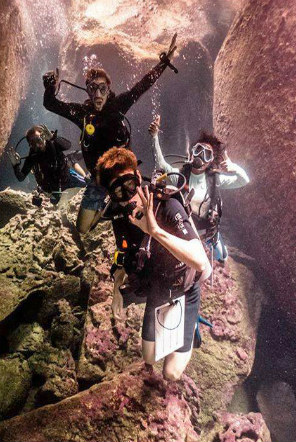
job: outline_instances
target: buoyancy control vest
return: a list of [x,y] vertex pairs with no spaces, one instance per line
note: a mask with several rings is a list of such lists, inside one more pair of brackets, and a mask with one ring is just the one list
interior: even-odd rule
[[[201,202],[198,213],[192,213],[192,217],[194,221],[195,225],[198,230],[206,230],[206,238],[215,241],[218,234],[219,226],[222,215],[222,200],[220,190],[220,185],[219,172],[214,172],[210,170],[205,172],[206,174],[207,191],[204,200]],[[180,172],[185,176],[186,180],[186,184],[183,190],[184,196],[188,195],[189,191],[189,182],[192,166],[189,162],[183,165],[183,166]],[[205,216],[201,216],[201,210],[202,206],[209,197],[210,202],[209,207]],[[179,180],[177,185],[179,186]]]
[[[121,287],[122,294],[128,294],[132,292],[139,296],[143,296],[145,292],[151,285],[151,281],[149,265],[149,260],[151,256],[151,243],[152,239],[150,235],[144,234],[139,245],[135,247],[133,239],[129,237],[128,231],[122,231],[119,246],[115,253],[113,265],[111,271],[112,276],[117,269],[123,267],[128,275],[128,282]],[[163,283],[163,289],[168,289],[172,292],[186,292],[198,278],[197,272],[183,263],[176,265],[173,270],[165,268],[162,262],[161,265],[157,270],[157,274]],[[164,190],[164,187],[150,185],[150,189],[154,192],[156,204],[155,205],[155,214],[156,218],[163,208],[166,201],[170,198],[174,198],[178,200],[184,208],[189,217],[190,215],[190,206],[177,188],[169,188],[171,193],[163,193],[163,199],[159,194],[159,189]],[[126,205],[122,210],[123,214],[117,214],[116,218],[124,217],[128,214],[129,208]],[[132,206],[129,211],[132,211]]]

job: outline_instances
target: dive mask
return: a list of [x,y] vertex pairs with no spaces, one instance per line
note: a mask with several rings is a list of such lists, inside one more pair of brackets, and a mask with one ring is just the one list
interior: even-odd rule
[[30,142],[29,143],[30,147],[34,148],[37,147],[41,147],[45,145],[46,139],[45,135],[42,132],[39,137],[37,134],[30,138]]
[[197,169],[201,167],[205,164],[210,163],[213,161],[214,157],[212,148],[211,148],[206,144],[200,143],[196,143],[192,148],[191,155],[193,167],[197,168]]
[[108,93],[109,89],[109,86],[105,83],[104,82],[100,83],[95,83],[94,81],[90,83],[89,83],[86,88],[87,91],[90,96],[96,96],[98,89],[103,97],[104,96]]
[[126,202],[136,195],[137,191],[137,187],[141,186],[139,178],[136,173],[132,174],[126,174],[121,176],[116,179],[108,189],[111,200],[115,202]]

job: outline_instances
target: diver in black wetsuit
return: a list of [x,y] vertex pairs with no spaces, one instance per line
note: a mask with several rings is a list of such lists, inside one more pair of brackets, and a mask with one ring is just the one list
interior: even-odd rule
[[167,53],[156,66],[152,69],[130,90],[117,96],[110,89],[111,79],[103,69],[90,69],[87,74],[86,81],[86,87],[89,98],[84,104],[76,103],[66,103],[56,98],[56,90],[58,86],[58,74],[51,71],[43,76],[45,89],[44,98],[44,106],[49,110],[70,120],[81,129],[81,146],[86,166],[92,175],[93,179],[86,189],[81,205],[77,221],[77,228],[82,233],[87,232],[97,221],[96,214],[99,214],[104,205],[104,200],[107,192],[100,186],[96,186],[94,170],[98,159],[105,151],[114,146],[124,146],[128,148],[129,134],[124,122],[124,116],[130,108],[156,81],[170,63],[176,48],[176,33]]
[[39,126],[34,126],[27,131],[26,138],[30,147],[29,153],[22,167],[21,166],[21,159],[18,153],[11,146],[8,150],[8,155],[12,164],[16,176],[19,181],[23,181],[32,170],[37,183],[43,192],[51,194],[51,201],[57,204],[61,196],[61,192],[69,188],[82,187],[86,187],[85,177],[85,173],[78,163],[73,164],[73,170],[69,164],[68,159],[63,152],[71,148],[71,142],[62,137],[57,136],[57,132],[52,132],[44,125]]

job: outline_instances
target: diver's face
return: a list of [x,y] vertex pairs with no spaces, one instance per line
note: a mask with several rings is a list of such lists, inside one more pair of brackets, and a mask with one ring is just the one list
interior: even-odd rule
[[202,145],[206,147],[206,148],[205,152],[200,149],[200,153],[199,155],[199,150],[196,151],[197,155],[196,156],[192,155],[192,161],[193,159],[191,173],[198,175],[203,173],[210,167],[213,162],[213,149],[211,145],[207,143],[202,143]]
[[[137,169],[136,176],[133,169],[128,169],[118,174],[110,183],[109,188],[121,177],[127,176],[127,181],[121,181],[121,184],[113,190],[115,193],[117,198],[120,198],[123,194],[121,186],[124,186],[125,188],[131,195],[130,199],[126,201],[119,201],[119,205],[125,206],[131,203],[136,203],[137,206],[142,206],[141,199],[137,192],[137,187],[142,181],[141,174]],[[110,195],[110,196],[112,200],[112,195]]]
[[46,142],[43,136],[41,135],[43,135],[40,131],[36,131],[34,135],[31,139],[30,141],[30,145],[33,149],[35,151],[41,150],[39,151],[44,151],[46,146]]
[[104,77],[98,77],[88,84],[87,89],[88,94],[94,106],[97,111],[101,111],[106,103],[110,90],[106,80]]

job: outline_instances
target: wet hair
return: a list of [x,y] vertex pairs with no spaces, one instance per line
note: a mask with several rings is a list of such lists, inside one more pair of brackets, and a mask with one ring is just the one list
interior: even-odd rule
[[111,79],[110,77],[104,69],[98,68],[90,68],[86,73],[86,81],[85,79],[86,85],[87,85],[97,78],[101,77],[105,79],[108,86],[112,85],[111,84]]
[[112,147],[100,157],[96,165],[96,171],[101,185],[108,188],[109,183],[121,173],[128,169],[136,172],[138,163],[135,154],[131,151],[125,148],[119,147]]
[[215,135],[210,134],[206,131],[202,131],[197,141],[197,143],[203,143],[210,144],[213,149],[213,153],[214,157],[213,164],[212,162],[213,167],[219,167],[220,163],[224,160],[224,152],[226,147],[225,146]]
[[30,142],[35,135],[37,131],[42,133],[43,131],[42,127],[37,125],[33,126],[27,130],[26,135],[25,135],[28,142],[30,145]]

